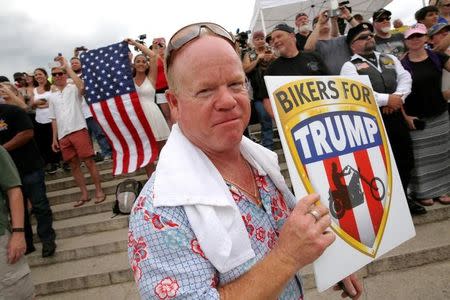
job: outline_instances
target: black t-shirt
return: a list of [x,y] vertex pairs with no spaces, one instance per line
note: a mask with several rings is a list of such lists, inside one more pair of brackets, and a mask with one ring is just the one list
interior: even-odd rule
[[[412,73],[412,85],[411,94],[405,99],[405,109],[407,114],[412,116],[423,117],[431,117],[439,115],[447,110],[447,102],[444,98],[441,90],[442,88],[442,70],[439,70],[429,56],[428,58],[420,62],[410,62]],[[443,67],[447,61],[449,57],[446,55],[437,53]]]
[[310,36],[311,32],[309,32],[307,36],[305,36],[299,33],[296,33],[296,41],[297,49],[300,50],[304,50],[304,47],[309,36]]
[[[7,104],[0,104],[0,144],[2,145],[14,138],[18,133],[29,129],[33,129],[32,121],[24,110],[16,106]],[[32,139],[25,144],[9,152],[21,176],[43,167],[44,163],[42,159],[33,137]]]
[[390,54],[395,56],[399,59],[401,59],[406,50],[406,48],[404,42],[404,35],[401,33],[395,33],[397,34],[392,34],[391,37],[387,38],[382,38],[378,36],[375,36],[376,47],[376,51],[385,54]]
[[[269,66],[266,72],[266,76],[302,76],[309,75],[313,76],[322,75],[330,75],[323,61],[320,56],[317,52],[311,52],[301,51],[297,56],[290,58],[280,57],[273,61]],[[268,98],[268,93],[265,87],[265,93],[264,98]]]

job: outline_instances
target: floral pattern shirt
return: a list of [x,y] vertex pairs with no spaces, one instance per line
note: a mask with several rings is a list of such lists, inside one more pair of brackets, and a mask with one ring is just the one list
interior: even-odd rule
[[[283,196],[278,190],[268,176],[261,176],[254,171],[255,178],[260,194],[262,205],[257,205],[252,201],[234,185],[229,184],[230,191],[241,213],[256,257],[225,273],[219,273],[205,256],[191,228],[183,207],[153,207],[152,203],[154,176],[148,181],[134,205],[130,220],[128,239],[128,254],[130,262],[142,299],[220,299],[217,287],[228,283],[246,273],[254,264],[265,256],[274,246],[277,241],[279,231],[289,215],[290,211],[295,205],[295,197],[291,194]],[[300,278],[294,277],[287,285],[279,299],[303,299],[303,293]]]

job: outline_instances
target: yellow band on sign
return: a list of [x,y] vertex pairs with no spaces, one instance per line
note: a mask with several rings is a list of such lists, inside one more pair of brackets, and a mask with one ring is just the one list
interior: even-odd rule
[[279,115],[282,122],[286,121],[302,112],[312,108],[316,109],[318,106],[334,104],[345,105],[357,105],[369,110],[376,110],[377,106],[371,89],[367,86],[359,82],[348,79],[339,78],[335,78],[325,81],[318,79],[313,80],[309,79],[293,81],[277,89],[273,94]]

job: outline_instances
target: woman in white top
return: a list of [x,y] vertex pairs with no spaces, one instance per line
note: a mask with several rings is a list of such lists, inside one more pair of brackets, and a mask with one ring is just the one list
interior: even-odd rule
[[[135,56],[133,63],[133,77],[135,85],[143,110],[152,130],[155,138],[158,143],[158,148],[161,149],[164,145],[168,137],[170,130],[162,113],[155,101],[155,86],[157,73],[156,60],[157,58],[156,53],[149,49],[144,45],[137,42],[131,39],[125,39],[129,44],[138,48],[142,53]],[[145,167],[148,177],[152,174],[155,168],[154,164],[150,164]],[[154,49],[158,47],[155,42],[153,45]]]
[[52,138],[52,131],[51,120],[49,117],[49,97],[51,93],[51,86],[47,79],[48,75],[45,69],[41,68],[37,68],[34,72],[34,77],[38,84],[38,86],[33,89],[33,95],[31,105],[36,114],[35,119],[36,120],[35,127],[35,134],[34,136],[39,148],[41,154],[47,166],[47,171],[50,175],[56,172],[60,159],[60,154],[51,150]]

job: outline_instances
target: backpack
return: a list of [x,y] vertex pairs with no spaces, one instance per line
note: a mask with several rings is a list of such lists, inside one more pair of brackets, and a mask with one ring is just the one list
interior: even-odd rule
[[131,213],[132,208],[135,201],[137,199],[142,188],[142,184],[138,181],[133,179],[127,179],[117,184],[115,196],[116,198],[112,209],[114,214],[113,218],[119,214],[123,214],[127,215]]

